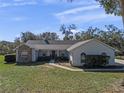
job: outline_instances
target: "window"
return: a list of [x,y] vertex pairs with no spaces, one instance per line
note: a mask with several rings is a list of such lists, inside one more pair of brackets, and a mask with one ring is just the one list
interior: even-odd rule
[[81,53],[81,63],[84,63],[86,60],[86,54],[85,53]]

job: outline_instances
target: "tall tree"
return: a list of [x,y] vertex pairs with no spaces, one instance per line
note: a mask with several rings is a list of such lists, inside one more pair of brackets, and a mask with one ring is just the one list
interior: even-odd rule
[[21,41],[23,42],[27,42],[29,40],[36,40],[36,35],[31,32],[27,31],[28,32],[22,32],[21,35]]
[[98,36],[98,32],[101,30],[96,27],[94,29],[93,27],[89,27],[86,31],[82,31],[80,35],[81,37],[80,38],[81,40],[85,40],[95,38],[99,37]]
[[97,1],[103,6],[107,14],[112,14],[120,16],[121,14],[123,21],[123,25],[124,23],[124,0],[95,0]]
[[47,32],[37,35],[37,39],[40,40],[58,40],[59,38],[59,37],[56,33],[52,32]]
[[16,37],[14,41],[15,45],[17,46],[21,44],[21,41],[19,37]]
[[76,40],[81,40],[81,32],[76,32],[78,33],[74,33],[76,34],[74,36]]
[[120,29],[115,26],[111,25],[106,25],[104,29],[100,29],[96,27],[95,28],[91,27],[90,27],[86,30],[79,33],[76,33],[75,35],[77,38],[77,40],[85,40],[95,38],[113,47],[121,51],[123,51],[124,49],[124,31],[121,29]]
[[73,24],[72,24],[68,26],[66,26],[63,24],[62,26],[61,24],[60,30],[64,36],[64,38],[62,39],[67,40],[72,40],[73,38],[73,34],[72,30],[76,30],[77,27]]

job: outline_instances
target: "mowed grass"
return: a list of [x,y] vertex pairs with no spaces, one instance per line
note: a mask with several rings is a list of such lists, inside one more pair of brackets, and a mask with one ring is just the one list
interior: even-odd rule
[[49,64],[30,66],[18,66],[15,64],[4,64],[4,57],[2,56],[0,56],[0,93],[101,93],[107,89],[105,88],[111,88],[111,85],[118,81],[122,79],[124,79],[124,73],[109,73],[91,72],[72,72],[54,67],[47,65]]

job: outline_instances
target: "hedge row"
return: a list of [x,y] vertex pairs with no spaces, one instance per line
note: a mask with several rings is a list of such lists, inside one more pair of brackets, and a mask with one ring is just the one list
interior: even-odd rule
[[[53,58],[50,56],[45,56],[43,57],[38,57],[38,60],[36,61],[49,61]],[[54,57],[55,61],[69,61],[69,58],[67,57],[55,57],[55,59]]]
[[13,63],[16,62],[16,55],[10,54],[9,55],[5,55],[5,62],[9,63]]

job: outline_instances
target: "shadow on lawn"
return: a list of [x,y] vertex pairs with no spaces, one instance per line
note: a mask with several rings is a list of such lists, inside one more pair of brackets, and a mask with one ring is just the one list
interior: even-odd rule
[[30,62],[28,63],[16,63],[16,66],[32,66],[43,65],[49,62]]
[[4,62],[4,64],[16,64],[16,62]]

